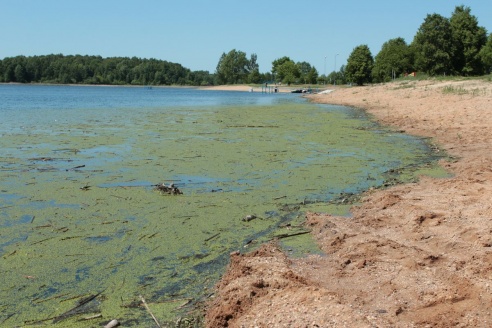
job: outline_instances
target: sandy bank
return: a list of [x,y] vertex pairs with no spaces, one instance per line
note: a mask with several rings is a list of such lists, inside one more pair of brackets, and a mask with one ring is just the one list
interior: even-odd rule
[[[197,89],[204,90],[209,90],[230,91],[253,92],[265,92],[265,87],[260,86],[240,85],[221,85],[217,86],[200,87]],[[277,86],[278,92],[281,93],[290,93],[294,90],[298,89],[302,89],[305,87],[295,86]],[[273,92],[275,87],[274,85],[268,85],[268,92]],[[316,86],[311,87],[316,89]],[[322,90],[324,88],[319,88]]]
[[440,82],[434,81],[389,83],[375,86],[339,88],[329,94],[309,96],[312,101],[364,108],[379,121],[411,134],[429,137],[457,160],[441,162],[454,176],[444,179],[422,178],[419,182],[370,193],[365,196],[361,205],[354,207],[350,219],[315,213],[307,214],[307,221],[326,256],[313,256],[298,260],[289,259],[273,245],[265,245],[257,252],[245,255],[232,253],[230,266],[218,286],[215,297],[207,312],[208,327],[489,327],[492,323],[492,282],[492,151],[492,83],[477,80]]

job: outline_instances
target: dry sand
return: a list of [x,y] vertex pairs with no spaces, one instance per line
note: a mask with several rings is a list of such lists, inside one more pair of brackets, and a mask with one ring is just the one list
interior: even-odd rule
[[215,296],[209,305],[206,317],[207,327],[492,327],[492,83],[478,80],[448,82],[431,81],[390,83],[383,85],[335,89],[331,94],[309,96],[313,101],[364,108],[379,121],[411,134],[430,137],[456,160],[441,163],[454,177],[442,179],[423,177],[419,182],[367,193],[360,205],[353,208],[351,218],[334,217],[326,214],[308,213],[305,223],[312,228],[312,234],[326,255],[290,260],[273,244],[268,244],[252,254],[232,253],[228,270],[218,285]]

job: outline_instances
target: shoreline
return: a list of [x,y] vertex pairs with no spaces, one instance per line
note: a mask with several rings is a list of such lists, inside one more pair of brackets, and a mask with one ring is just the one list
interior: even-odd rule
[[[197,87],[198,90],[205,90],[226,91],[243,92],[247,92],[262,93],[262,86],[256,85],[252,86],[250,85],[238,84],[236,85],[227,85],[209,86]],[[316,89],[325,90],[327,86],[320,86],[316,85],[308,86],[285,86],[281,85],[277,86],[278,90],[278,93],[291,93],[293,90],[309,88]],[[272,90],[276,86],[272,85],[268,85],[268,88],[272,88]],[[268,93],[274,93],[270,92]]]
[[307,213],[306,224],[311,227],[313,236],[326,256],[310,256],[300,259],[289,259],[273,244],[268,244],[251,254],[232,254],[230,265],[217,287],[216,297],[209,305],[206,320],[209,327],[300,326],[307,323],[321,327],[423,326],[446,327],[451,323],[457,326],[489,326],[492,319],[489,309],[492,300],[490,283],[492,264],[492,207],[490,201],[492,194],[492,156],[489,149],[492,142],[492,117],[489,112],[492,108],[492,83],[481,80],[447,81],[428,80],[395,82],[381,85],[345,88],[341,87],[328,94],[307,96],[311,101],[362,108],[380,123],[402,130],[409,134],[430,138],[457,160],[441,161],[441,165],[454,175],[448,179],[423,177],[417,182],[366,193],[360,205],[353,206],[350,219],[319,213]]
[[[46,83],[36,83],[0,82],[0,85],[15,85],[38,86],[69,86],[92,87],[118,87],[141,88],[176,88],[193,89],[207,91],[207,90],[216,91],[248,92],[262,93],[262,86],[256,85],[248,85],[242,84],[228,85],[206,86],[171,85],[135,85],[125,84],[121,85],[103,84],[68,84]],[[314,85],[309,87],[303,86],[277,86],[278,90],[278,93],[290,93],[294,90],[300,89],[309,88],[327,91],[326,89],[331,86],[322,86]],[[273,90],[274,86],[267,86]]]

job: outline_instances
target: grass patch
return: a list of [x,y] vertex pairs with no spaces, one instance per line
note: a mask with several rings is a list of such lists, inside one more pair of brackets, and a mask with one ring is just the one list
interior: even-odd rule
[[487,89],[485,88],[475,88],[471,90],[471,94],[474,96],[486,96],[487,94]]
[[415,81],[402,81],[404,82],[400,82],[397,87],[393,88],[393,90],[398,90],[403,89],[416,88]]
[[470,91],[466,89],[461,86],[458,87],[454,86],[446,86],[444,87],[443,88],[443,94],[451,94],[462,95],[470,93]]
[[485,88],[479,88],[467,89],[462,86],[445,86],[443,89],[443,94],[468,95],[467,94],[474,96],[483,96],[487,95],[487,89]]

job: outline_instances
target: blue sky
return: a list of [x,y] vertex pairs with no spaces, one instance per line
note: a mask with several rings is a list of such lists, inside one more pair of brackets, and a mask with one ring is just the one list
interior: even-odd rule
[[234,49],[245,52],[249,58],[252,52],[257,54],[261,72],[271,71],[271,61],[287,55],[295,61],[305,61],[316,67],[320,74],[328,73],[344,64],[354,48],[362,44],[368,45],[374,57],[379,52],[383,43],[393,38],[402,37],[409,43],[428,14],[436,13],[449,18],[457,5],[466,5],[482,26],[492,33],[492,0],[455,1],[451,0],[340,0],[336,1],[328,0],[293,1],[289,0],[188,0],[184,1],[156,0],[0,0],[0,58],[22,55],[30,56],[51,54],[115,56],[153,58],[179,63],[192,70],[207,70],[213,73],[221,54]]

